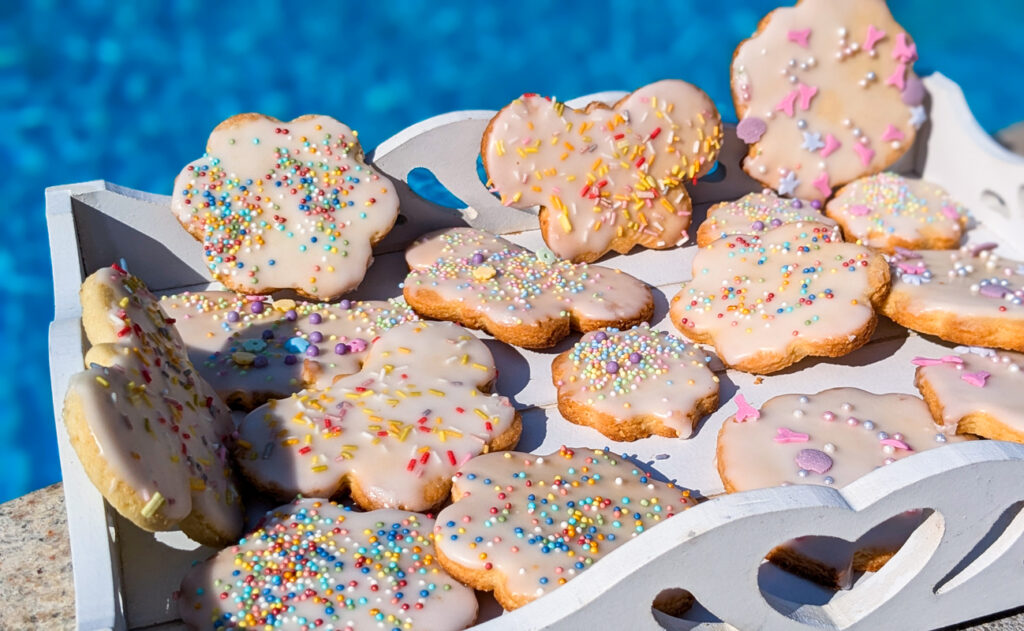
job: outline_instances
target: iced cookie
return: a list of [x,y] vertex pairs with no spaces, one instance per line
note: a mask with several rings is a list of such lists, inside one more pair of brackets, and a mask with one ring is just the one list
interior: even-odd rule
[[[689,491],[651,479],[646,471],[621,456],[605,450],[573,449],[563,447],[559,452],[544,456],[513,452],[489,454],[470,461],[457,472],[452,491],[453,503],[438,514],[435,526],[435,542],[439,562],[453,576],[473,588],[492,592],[505,609],[519,608],[572,579],[613,550],[666,519],[695,505]],[[689,603],[676,602],[674,608],[685,609]]]
[[912,361],[917,366],[915,382],[926,402],[936,423],[940,423],[951,431],[976,435],[991,439],[1024,443],[1024,355],[981,348],[966,349],[964,354],[932,358],[918,357]]
[[716,241],[698,252],[692,263],[693,277],[671,301],[670,317],[678,330],[696,342],[713,344],[724,364],[745,372],[766,373],[778,371],[808,356],[838,357],[866,344],[876,324],[875,305],[883,301],[889,285],[889,271],[883,256],[866,247],[842,242],[833,228],[815,223],[785,225],[759,235],[736,235]]
[[372,259],[371,248],[389,232],[398,215],[398,197],[390,181],[366,164],[354,131],[328,116],[307,115],[286,123],[262,114],[239,114],[220,123],[210,135],[204,156],[185,167],[175,180],[171,210],[192,236],[201,241],[211,276],[233,290],[249,294],[267,294],[278,289],[291,289],[313,299],[331,300],[359,286]]
[[[783,395],[768,400],[758,411],[738,395],[736,414],[725,421],[718,436],[717,469],[728,493],[791,484],[816,484],[842,487],[875,469],[927,449],[964,440],[934,423],[924,402],[918,397],[902,394],[877,395],[853,388],[836,388],[809,395]],[[877,570],[890,558],[925,516],[918,512],[906,514],[868,533],[856,544],[834,539],[799,539],[774,549],[768,557],[775,563],[823,584],[845,587],[851,570]]]
[[994,252],[995,243],[973,245],[950,251],[917,251],[899,250],[889,258],[893,274],[892,290],[883,307],[884,314],[907,328],[964,345],[993,347],[1024,352],[1024,263],[1002,258]]
[[188,537],[208,545],[222,545],[237,538],[242,528],[242,509],[229,465],[225,437],[232,428],[229,413],[189,363],[171,322],[162,315],[156,300],[140,280],[113,266],[98,270],[86,280],[82,287],[83,323],[93,345],[85,357],[89,368],[71,378],[64,404],[63,414],[70,440],[90,480],[119,513],[145,530],[154,531],[181,529]]
[[522,95],[493,117],[483,136],[481,154],[488,176],[505,204],[519,209],[540,206],[540,226],[546,243],[557,256],[576,262],[593,262],[610,250],[626,254],[636,245],[659,249],[677,246],[686,241],[692,203],[684,185],[708,172],[715,162],[723,139],[721,119],[712,101],[701,89],[680,80],[665,80],[642,87],[611,106],[593,102],[583,110],[570,109],[562,103],[533,94]]
[[817,200],[805,201],[797,199],[781,198],[768,188],[760,193],[750,193],[736,200],[717,203],[709,208],[706,219],[697,230],[697,245],[703,247],[716,240],[738,234],[749,235],[758,235],[786,224],[797,223],[815,222],[830,226],[836,226],[835,222],[820,213],[821,203]]
[[663,331],[653,331],[645,324],[625,331],[611,329],[588,333],[570,349],[557,356],[552,365],[552,379],[558,391],[558,408],[563,417],[574,423],[593,427],[612,440],[631,441],[654,435],[688,438],[699,420],[717,408],[719,380],[707,366],[708,356],[699,348]]
[[260,489],[277,497],[290,499],[297,494],[314,497],[334,497],[346,490],[364,509],[387,508],[428,511],[441,503],[448,494],[453,472],[469,458],[493,450],[511,449],[518,441],[522,422],[507,398],[483,393],[497,377],[493,359],[483,342],[458,325],[440,322],[409,322],[385,331],[371,348],[360,372],[336,380],[330,387],[306,389],[282,400],[272,400],[246,416],[239,428],[237,461],[243,473]]
[[891,253],[898,247],[913,249],[948,249],[958,247],[967,225],[967,209],[954,200],[943,188],[920,179],[907,178],[888,171],[859,179],[843,187],[826,206],[826,214],[840,224],[847,240],[854,241]]
[[916,45],[893,18],[884,0],[800,0],[796,6],[776,9],[760,22],[757,32],[738,46],[732,62],[732,91],[738,119],[737,136],[750,146],[742,167],[749,175],[783,195],[822,200],[829,198],[834,189],[857,178],[881,171],[893,163],[912,145],[917,129],[927,119],[923,103],[926,90],[911,68],[917,57]]
[[327,387],[338,377],[358,372],[371,343],[381,332],[417,317],[403,301],[342,301],[332,304],[240,295],[233,292],[206,291],[182,293],[161,298],[160,305],[176,322],[176,326],[187,347],[191,361],[224,400],[237,408],[250,409],[272,398],[283,398],[306,387]]
[[183,621],[192,629],[263,628],[303,630],[308,629],[424,629],[434,631],[456,631],[472,625],[478,608],[474,592],[449,577],[434,558],[432,536],[433,518],[392,509],[360,513],[320,499],[300,499],[269,512],[256,530],[191,570],[183,579],[178,606]]
[[406,251],[406,258],[411,270],[404,283],[404,296],[414,310],[426,317],[455,321],[472,328],[483,329],[501,341],[527,348],[546,348],[554,345],[573,329],[585,332],[607,327],[626,328],[649,320],[653,313],[653,298],[646,284],[619,270],[558,260],[549,252],[535,253],[486,232],[469,228],[455,228],[425,236]]

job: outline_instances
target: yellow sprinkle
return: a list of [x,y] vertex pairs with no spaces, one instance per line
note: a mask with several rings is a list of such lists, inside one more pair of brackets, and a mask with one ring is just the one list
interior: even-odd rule
[[488,414],[482,410],[478,408],[473,411],[478,415],[478,416],[484,420],[488,420],[489,418]]
[[489,265],[480,265],[473,270],[473,277],[478,280],[482,281],[492,279],[496,274],[496,269]]
[[290,310],[294,310],[296,308],[296,304],[294,300],[288,299],[281,299],[273,301],[273,306],[275,310],[282,312],[286,312]]
[[328,467],[327,465],[317,465],[312,467],[312,471],[318,473],[322,472],[327,471]]
[[559,215],[559,219],[563,229],[566,234],[572,232],[572,225],[566,213],[564,213]]
[[96,376],[95,378],[98,383],[105,387],[109,387],[109,382],[104,378],[100,376]]
[[486,371],[488,370],[487,366],[477,363],[474,362],[471,366],[479,370]]
[[428,392],[436,396],[441,396],[441,397],[445,396],[445,393],[441,391],[434,389],[429,389]]
[[195,491],[202,491],[206,489],[206,483],[202,479],[193,477],[190,480],[190,488]]
[[165,503],[165,499],[159,491],[157,491],[141,510],[141,514],[148,519],[152,517],[161,506]]

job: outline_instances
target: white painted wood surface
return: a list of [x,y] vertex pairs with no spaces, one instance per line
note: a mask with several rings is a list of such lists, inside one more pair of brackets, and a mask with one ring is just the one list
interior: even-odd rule
[[[1024,605],[1024,517],[1012,512],[1024,498],[1024,446],[985,441],[924,453],[877,471],[840,491],[821,487],[789,487],[718,497],[656,527],[554,593],[528,606],[480,625],[480,629],[691,628],[933,628]],[[83,355],[78,288],[84,275],[120,257],[157,292],[207,286],[200,245],[183,231],[167,209],[169,198],[96,182],[49,188],[47,198],[56,303],[51,333],[51,376],[75,570],[76,607],[79,629],[179,628],[172,594],[187,564],[211,554],[177,533],[146,534],[112,513],[88,481],[66,439],[59,412],[69,376],[80,369]],[[884,320],[868,346],[837,360],[808,360],[762,380],[712,364],[722,378],[721,409],[703,421],[690,441],[656,437],[632,443],[614,443],[591,429],[566,423],[557,412],[549,364],[575,337],[546,352],[526,351],[488,340],[500,370],[497,391],[513,398],[525,417],[521,450],[547,454],[562,445],[611,448],[650,465],[656,474],[713,497],[723,491],[714,466],[714,442],[719,427],[735,408],[731,399],[739,389],[755,406],[782,392],[811,392],[844,384],[876,392],[914,392],[912,356],[948,352],[949,344],[912,334]],[[534,213],[503,208],[481,183],[475,170],[481,135],[493,111],[443,114],[403,130],[371,152],[374,164],[396,182],[405,219],[381,245],[364,283],[351,297],[366,299],[398,296],[406,270],[401,250],[413,237],[436,227],[468,224],[493,230],[531,248],[542,245]],[[1000,149],[976,126],[957,86],[939,74],[926,78],[935,123],[901,162],[900,170],[927,175],[951,189],[973,212],[980,226],[969,234],[972,241],[998,240],[1004,254],[1024,257],[1023,160]],[[907,509],[932,509],[934,513],[881,572],[862,577],[852,590],[832,594],[760,562],[770,547],[798,535],[829,535],[852,539],[878,523]],[[655,328],[673,330],[666,317],[667,301],[689,275],[694,246],[610,256],[600,262],[636,275],[656,288]],[[719,171],[693,187],[696,226],[709,204],[760,188],[738,168],[745,149],[729,128]],[[426,167],[467,207],[446,209],[418,196],[407,184],[409,172]],[[653,596],[666,587],[684,587],[695,594],[700,604],[685,621],[650,612]],[[594,98],[611,101],[623,94],[609,92],[569,102],[580,107]],[[492,601],[484,601],[484,619],[500,613]],[[1003,200],[992,209],[986,190]]]

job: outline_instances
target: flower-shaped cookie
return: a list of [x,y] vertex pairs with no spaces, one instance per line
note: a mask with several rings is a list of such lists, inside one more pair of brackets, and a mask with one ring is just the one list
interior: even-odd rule
[[272,627],[276,629],[420,629],[457,631],[471,625],[478,609],[474,593],[447,575],[434,558],[431,530],[435,521],[425,516],[391,509],[360,513],[320,499],[300,499],[267,513],[256,531],[189,571],[182,583],[179,604],[182,620],[193,629]]
[[840,224],[847,240],[854,241],[891,253],[898,247],[914,249],[949,249],[958,247],[967,224],[967,209],[957,202],[941,187],[921,179],[904,177],[890,172],[861,178],[843,187],[826,206],[825,213]]
[[966,353],[933,358],[917,357],[912,362],[917,366],[915,382],[926,402],[936,423],[943,425],[951,432],[972,434],[991,439],[1024,443],[1024,355],[1019,353],[999,352],[989,349],[970,347]]
[[398,215],[398,197],[391,183],[366,164],[354,131],[331,117],[308,115],[286,123],[260,114],[239,114],[220,123],[210,135],[205,156],[187,165],[176,178],[171,208],[182,225],[202,244],[211,276],[232,289],[249,294],[265,294],[288,287],[311,299],[332,300],[359,285],[372,258],[370,249],[389,232]]
[[522,422],[507,398],[481,392],[497,378],[493,360],[484,343],[456,324],[436,322],[409,322],[385,331],[371,348],[360,371],[324,388],[304,390],[284,400],[273,400],[247,415],[240,425],[236,459],[243,473],[258,487],[279,497],[290,498],[297,494],[315,497],[332,497],[347,488],[362,508],[400,508],[404,510],[427,510],[437,506],[447,497],[452,475],[460,464],[479,454],[513,447],[519,439]]
[[646,471],[621,456],[605,450],[572,449],[563,447],[559,452],[544,456],[513,452],[489,454],[470,461],[457,472],[452,493],[454,502],[439,513],[435,523],[435,544],[439,561],[451,575],[477,589],[491,591],[506,610],[520,607],[571,580],[607,554],[658,523],[695,505],[688,491],[652,479]]
[[139,280],[116,267],[102,268],[85,280],[82,290],[83,323],[93,345],[86,357],[89,368],[71,378],[63,412],[71,443],[91,480],[114,508],[138,526],[151,531],[180,528],[192,539],[210,545],[221,545],[238,537],[242,526],[242,509],[222,441],[232,427],[227,410],[189,363],[176,332],[160,311],[156,299]]
[[358,372],[371,342],[382,332],[403,322],[418,318],[403,301],[342,301],[332,304],[239,295],[232,292],[206,291],[177,294],[161,298],[160,305],[173,320],[188,349],[189,357],[200,373],[217,391],[224,400],[237,407],[249,410],[271,398],[282,398],[309,386],[322,388],[330,385],[335,378]]
[[540,205],[540,225],[545,240],[555,255],[576,262],[593,262],[610,250],[625,253],[637,244],[651,248],[668,248],[686,242],[692,204],[684,185],[709,171],[716,159],[723,137],[721,121],[714,104],[702,90],[680,80],[665,80],[638,89],[610,107],[596,102],[579,111],[547,98],[527,93],[500,111],[491,121],[483,137],[481,155],[490,180],[501,195],[502,203],[521,209]]
[[534,253],[484,231],[467,228],[455,228],[425,236],[406,251],[406,258],[411,270],[404,283],[404,296],[415,311],[427,317],[456,321],[470,327],[485,330],[501,341],[527,348],[548,348],[569,334],[570,328],[586,332],[607,327],[626,328],[649,320],[653,312],[653,298],[646,284],[618,270],[585,264],[576,264],[555,259],[550,252]]
[[997,244],[985,243],[962,247],[958,250],[917,251],[899,250],[889,258],[893,276],[892,289],[883,306],[883,313],[902,326],[960,344],[1024,351],[1024,262],[1002,258],[994,252]]
[[843,356],[867,342],[877,322],[875,308],[884,298],[889,286],[889,271],[883,256],[863,246],[842,242],[833,228],[815,223],[785,225],[758,236],[734,235],[699,250],[692,264],[693,276],[672,300],[670,315],[677,329],[696,342],[713,344],[724,364],[745,372],[766,373],[778,371],[808,356]]
[[738,46],[732,62],[732,90],[738,118],[737,135],[750,146],[742,167],[749,175],[783,195],[822,200],[829,198],[834,188],[867,174],[878,172],[895,162],[912,144],[918,127],[927,119],[923,103],[925,90],[911,68],[917,57],[916,46],[890,13],[885,0],[802,0],[794,6],[776,9],[760,22],[757,32]]
[[610,329],[588,333],[574,346],[556,357],[552,365],[552,379],[558,390],[558,408],[563,417],[574,423],[591,426],[613,440],[629,441],[656,435],[689,438],[698,420],[717,408],[719,380],[707,366],[708,356],[699,348],[663,331],[653,331],[645,324],[625,331]]
[[699,227],[697,233],[697,244],[702,247],[708,245],[715,240],[737,234],[757,235],[789,223],[816,222],[831,226],[836,225],[834,221],[820,213],[821,203],[817,200],[805,201],[797,199],[781,198],[768,188],[760,193],[750,193],[736,200],[717,203],[708,209],[707,218]]

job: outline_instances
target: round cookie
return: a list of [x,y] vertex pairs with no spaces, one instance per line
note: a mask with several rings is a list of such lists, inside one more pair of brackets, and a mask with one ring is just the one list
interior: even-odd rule
[[732,92],[738,120],[737,135],[750,146],[742,167],[752,177],[782,194],[808,199],[826,200],[836,187],[890,166],[912,145],[917,129],[926,120],[923,85],[911,68],[917,57],[916,47],[901,26],[895,22],[884,0],[800,0],[795,6],[776,9],[762,19],[755,34],[737,47],[732,64]]
[[372,259],[371,247],[388,233],[398,216],[398,197],[391,182],[366,164],[354,131],[328,116],[307,115],[285,123],[267,115],[238,114],[220,123],[211,133],[204,156],[186,166],[176,179],[170,208],[180,222],[202,245],[211,276],[233,290],[249,294],[267,294],[279,289],[293,289],[305,297],[330,301],[359,286]]
[[892,253],[898,247],[913,249],[949,249],[958,247],[967,225],[967,209],[954,200],[943,188],[918,178],[908,178],[888,172],[861,178],[845,186],[827,203],[825,213],[841,225],[846,239]]
[[889,285],[889,270],[882,255],[862,246],[842,242],[834,229],[819,223],[789,224],[758,235],[737,235],[718,240],[699,250],[692,263],[693,280],[687,282],[671,301],[670,316],[677,329],[696,342],[712,344],[725,365],[747,372],[764,373],[776,372],[808,356],[838,357],[866,344],[877,322],[874,306],[883,300]]
[[[718,435],[716,464],[727,493],[792,484],[817,484],[842,487],[873,470],[917,452],[966,439],[934,423],[924,402],[918,397],[901,394],[876,395],[854,388],[835,388],[814,394],[774,396],[757,411],[737,395],[737,413],[724,422]],[[856,544],[832,539],[798,539],[779,546],[769,554],[769,559],[787,569],[828,586],[845,587],[851,570],[876,571],[895,553],[926,515],[914,511],[887,522],[867,533]]]
[[416,312],[426,317],[455,321],[472,328],[483,329],[501,341],[526,348],[547,348],[553,346],[573,329],[585,332],[608,327],[627,328],[650,320],[654,307],[651,291],[645,283],[616,269],[558,260],[549,252],[534,253],[487,232],[470,228],[454,228],[424,236],[406,250],[406,259],[411,269],[404,283],[404,297]]
[[755,235],[792,223],[816,222],[829,226],[836,226],[835,222],[820,213],[821,203],[817,200],[807,201],[780,197],[768,188],[759,193],[750,193],[736,200],[717,203],[709,208],[706,220],[702,222],[697,231],[697,245],[703,247],[718,239],[738,234]]
[[628,253],[635,245],[662,250],[686,242],[692,203],[684,185],[708,172],[715,162],[724,137],[720,117],[712,101],[701,89],[680,80],[663,80],[640,88],[611,106],[593,102],[581,111],[536,94],[525,94],[498,112],[485,130],[480,153],[489,179],[501,196],[502,203],[519,209],[540,206],[540,225],[544,240],[557,256],[575,262],[593,262],[609,251]]
[[892,271],[892,289],[882,308],[883,313],[899,324],[911,329],[960,344],[1024,351],[1024,263],[1002,258],[994,252],[996,243],[965,246],[957,250],[919,251],[899,250],[889,258]]
[[[666,519],[695,505],[688,491],[652,479],[649,474],[630,461],[607,450],[572,449],[563,447],[559,452],[544,456],[513,452],[490,454],[472,459],[457,472],[452,491],[454,503],[439,512],[435,524],[435,545],[439,562],[453,577],[476,589],[491,591],[505,609],[515,609],[528,603],[572,579],[613,550]],[[690,602],[676,602],[676,614]]]
[[1024,443],[1024,354],[973,348],[958,348],[963,354],[932,358],[917,357],[912,361],[916,367],[915,384],[921,392],[935,421],[952,431],[976,435],[991,439]]
[[472,625],[478,609],[474,593],[448,576],[434,559],[432,535],[433,518],[392,509],[361,513],[318,499],[300,499],[267,513],[256,530],[189,571],[182,583],[178,605],[182,620],[192,629],[227,628],[324,629],[428,629],[432,631],[456,631]]
[[[148,531],[181,530],[192,539],[207,545],[222,545],[237,538],[242,529],[242,508],[227,456],[226,437],[233,427],[227,410],[189,363],[172,324],[162,315],[156,300],[141,281],[115,266],[98,270],[86,280],[82,287],[83,323],[94,344],[86,356],[90,368],[71,377],[64,402],[63,415],[70,441],[91,481],[110,504],[127,519]],[[106,339],[109,331],[114,331],[112,340]]]
[[188,349],[189,357],[200,373],[216,390],[223,400],[237,408],[250,409],[272,398],[283,398],[308,386],[324,388],[338,377],[358,372],[372,341],[383,331],[417,317],[403,301],[341,301],[337,304],[319,303],[243,295],[221,291],[184,292],[161,298],[160,307],[172,318]]
[[282,400],[272,400],[247,415],[239,426],[236,460],[241,471],[257,488],[276,497],[289,499],[295,496],[333,497],[347,491],[363,509],[390,508],[423,511],[435,508],[447,497],[453,472],[465,461],[484,452],[514,448],[521,434],[521,418],[506,397],[484,394],[497,377],[492,356],[483,342],[459,326],[444,322],[407,322],[384,332],[371,348],[359,373],[338,379],[326,389],[309,388]]
[[574,423],[593,427],[613,441],[632,441],[654,435],[688,438],[701,418],[717,409],[719,380],[707,366],[708,356],[699,348],[663,331],[653,331],[646,324],[624,331],[610,329],[588,333],[570,349],[558,355],[552,363],[552,379],[558,391],[558,408],[563,417]]

